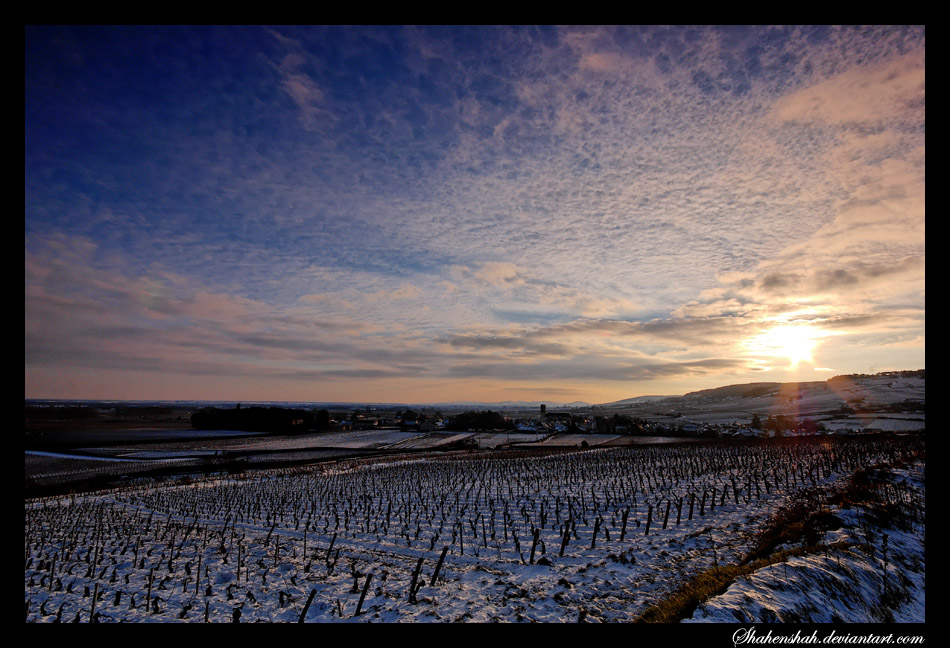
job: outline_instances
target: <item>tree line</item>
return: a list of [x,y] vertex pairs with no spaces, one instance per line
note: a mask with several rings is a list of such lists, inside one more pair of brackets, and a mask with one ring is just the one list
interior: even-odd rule
[[328,410],[310,410],[257,406],[242,408],[239,403],[234,409],[222,409],[211,407],[200,409],[191,415],[192,428],[199,430],[229,430],[281,433],[316,431],[328,428],[331,422]]

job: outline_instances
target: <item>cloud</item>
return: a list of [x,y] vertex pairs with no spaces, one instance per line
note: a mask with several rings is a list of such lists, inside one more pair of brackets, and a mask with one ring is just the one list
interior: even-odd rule
[[366,298],[371,302],[387,301],[386,302],[417,299],[423,293],[417,286],[407,283],[403,283],[393,290],[381,291],[368,294]]
[[457,378],[470,378],[475,377],[514,380],[577,380],[637,382],[721,373],[729,370],[748,369],[743,361],[728,359],[711,358],[698,361],[680,362],[605,363],[601,361],[546,362],[529,364],[509,363],[469,363],[452,367],[448,371],[449,376]]
[[[720,285],[702,292],[700,298],[676,311],[681,314],[729,314],[744,309],[747,315],[774,316],[802,311],[817,313],[837,312],[838,320],[824,319],[825,325],[849,335],[836,341],[839,346],[873,328],[901,327],[907,337],[922,340],[917,323],[903,318],[892,319],[889,314],[924,297],[924,105],[923,48],[890,60],[869,52],[867,63],[840,70],[825,68],[821,76],[774,101],[766,116],[777,128],[765,128],[766,144],[744,145],[745,151],[766,156],[770,166],[796,181],[809,180],[814,196],[824,196],[817,226],[805,219],[789,222],[807,226],[785,237],[785,244],[758,258],[750,273],[720,274]],[[783,149],[796,153],[797,171],[787,168],[778,156]],[[755,176],[736,174],[731,175],[754,191]],[[802,168],[820,169],[823,175],[800,173]],[[787,182],[776,176],[776,187]]]
[[626,61],[625,57],[618,54],[593,52],[585,55],[581,58],[579,68],[588,71],[607,72],[618,72],[624,68]]
[[816,122],[838,125],[858,123],[893,125],[895,119],[902,121],[909,118],[915,124],[922,118],[925,94],[925,56],[921,49],[894,60],[868,66],[856,66],[821,82],[784,97],[775,103],[772,109],[772,117],[779,121],[793,121]]
[[720,344],[725,339],[730,339],[737,335],[744,323],[741,319],[730,317],[672,317],[641,321],[607,320],[577,320],[566,324],[554,325],[538,331],[534,334],[542,337],[561,336],[588,336],[596,338],[628,338],[648,341],[657,340],[681,346],[699,346]]
[[[925,217],[925,60],[923,27],[695,27],[623,26],[511,27],[288,26],[272,28],[229,27],[207,32],[190,28],[31,28],[27,60],[26,245],[27,365],[103,367],[218,375],[224,385],[228,370],[305,390],[307,381],[383,386],[401,369],[409,385],[511,388],[514,381],[542,382],[546,372],[585,384],[682,377],[750,376],[739,342],[780,321],[801,320],[836,331],[837,349],[860,341],[864,353],[815,361],[847,371],[874,347],[923,348],[923,324],[902,309],[924,306]],[[473,372],[470,382],[447,380]]]
[[280,77],[280,87],[291,98],[298,108],[300,121],[305,129],[313,131],[327,131],[327,123],[334,124],[339,121],[330,106],[325,93],[314,78],[307,73],[308,61],[309,57],[300,43],[292,38],[287,37],[272,29],[267,29],[269,34],[289,50],[279,63],[273,65]]
[[358,307],[354,304],[342,299],[337,295],[330,293],[312,293],[300,296],[297,300],[303,304],[317,306],[326,306],[332,308],[340,308],[352,311]]
[[[130,369],[163,366],[170,370],[210,362],[210,366],[226,367],[225,356],[242,363],[247,357],[267,358],[269,351],[277,350],[306,353],[321,352],[340,354],[347,340],[373,331],[373,326],[359,321],[313,317],[313,311],[290,308],[275,310],[271,304],[238,296],[208,292],[199,287],[171,283],[156,277],[132,278],[96,267],[94,262],[95,246],[68,246],[70,259],[59,256],[61,239],[56,239],[44,252],[58,259],[53,262],[36,253],[28,254],[27,267],[59,269],[54,272],[28,271],[26,292],[26,328],[27,364],[49,362],[59,356],[65,365],[75,361],[94,366],[117,366],[125,361]],[[77,284],[73,278],[81,276],[84,280]]]
[[483,336],[468,334],[457,334],[443,341],[454,347],[463,348],[469,348],[481,351],[487,350],[494,352],[500,351],[513,352],[512,355],[525,356],[532,356],[541,355],[559,357],[570,355],[575,349],[565,344],[540,342],[517,336],[507,336],[491,335]]
[[484,262],[480,266],[474,273],[474,278],[495,287],[503,287],[519,286],[525,283],[523,276],[525,271],[513,263],[505,262]]

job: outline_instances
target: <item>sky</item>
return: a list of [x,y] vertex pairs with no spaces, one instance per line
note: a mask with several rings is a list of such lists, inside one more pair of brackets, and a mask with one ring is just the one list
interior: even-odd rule
[[923,27],[451,26],[29,27],[25,29],[25,387],[26,398],[381,402],[530,401],[603,403],[644,395],[669,395],[737,383],[827,380],[835,375],[924,368],[925,39]]

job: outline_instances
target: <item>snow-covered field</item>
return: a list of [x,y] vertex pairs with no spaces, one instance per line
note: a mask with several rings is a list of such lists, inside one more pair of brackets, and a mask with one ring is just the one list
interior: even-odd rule
[[552,446],[562,446],[579,447],[585,443],[590,446],[605,444],[618,438],[620,435],[598,434],[560,434],[534,443],[533,445],[545,447]]
[[459,432],[416,432],[393,429],[375,430],[335,432],[280,437],[271,439],[254,439],[241,443],[229,444],[228,450],[234,452],[244,451],[257,452],[299,450],[318,448],[328,448],[362,450],[425,450],[448,446],[467,440],[471,446],[485,449],[506,445],[536,441],[550,434],[528,433]]
[[[120,622],[239,622],[494,621],[630,621],[699,572],[738,560],[747,549],[757,526],[799,489],[835,483],[858,469],[921,448],[918,441],[825,440],[790,444],[688,444],[664,447],[609,448],[547,456],[501,456],[490,453],[381,462],[345,461],[302,468],[250,472],[242,476],[134,486],[93,495],[32,499],[25,502],[25,613],[27,622]],[[737,621],[731,609],[747,610],[750,618],[761,618],[769,596],[779,596],[822,560],[856,574],[857,600],[873,604],[873,578],[882,566],[854,551],[822,557],[790,559],[787,575],[774,565],[696,611],[693,620]],[[899,580],[898,559],[920,567],[919,601],[923,599],[923,563],[914,546],[922,545],[920,525],[904,532],[889,532],[889,571]],[[917,620],[918,613],[905,605],[894,614],[895,620]]]
[[263,440],[255,439],[243,445],[232,446],[232,450],[267,451],[283,451],[293,449],[308,449],[313,447],[359,449],[379,449],[406,442],[412,439],[426,437],[425,433],[415,432],[406,432],[394,429],[386,430],[350,431],[343,433],[327,433],[314,435],[290,436],[284,436],[270,440]]
[[[902,523],[882,525],[871,520],[863,507],[832,508],[831,512],[843,522],[841,528],[827,531],[821,542],[826,550],[798,556],[758,570],[747,577],[740,578],[723,594],[707,601],[694,613],[688,622],[768,622],[785,621],[814,623],[855,622],[861,623],[902,622],[924,623],[925,619],[925,571],[924,530],[922,521],[908,519]],[[888,483],[906,487],[902,493],[923,493],[924,485],[922,463],[891,472]]]

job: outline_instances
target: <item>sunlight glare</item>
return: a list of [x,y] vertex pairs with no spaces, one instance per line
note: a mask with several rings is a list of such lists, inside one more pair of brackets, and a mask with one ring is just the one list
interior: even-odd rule
[[798,368],[801,362],[813,363],[813,352],[818,343],[819,335],[812,326],[784,324],[775,326],[767,331],[751,339],[748,346],[752,351],[768,356],[778,358],[787,358],[792,369]]

